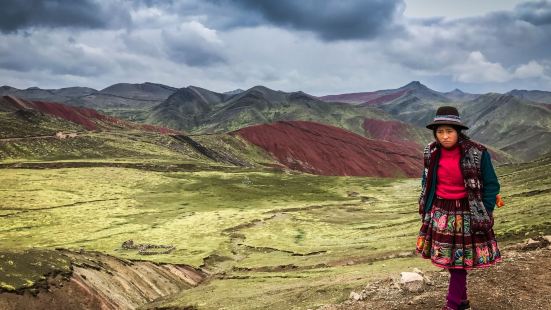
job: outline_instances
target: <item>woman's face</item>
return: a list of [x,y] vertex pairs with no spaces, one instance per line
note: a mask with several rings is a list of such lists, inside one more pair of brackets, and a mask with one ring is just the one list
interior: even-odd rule
[[450,126],[445,125],[441,125],[437,127],[436,132],[436,136],[438,140],[438,141],[443,147],[448,149],[454,147],[458,141],[458,133],[456,129]]

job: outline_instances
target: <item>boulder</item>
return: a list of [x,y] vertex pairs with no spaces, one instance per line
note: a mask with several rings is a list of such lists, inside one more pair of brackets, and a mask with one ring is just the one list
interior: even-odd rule
[[359,294],[353,291],[352,291],[349,296],[349,300],[350,299],[357,301],[361,300],[362,298],[363,297]]
[[400,275],[400,282],[399,282],[402,288],[403,289],[410,292],[420,292],[424,290],[424,281],[423,276],[417,273],[413,272],[401,272]]
[[550,245],[550,241],[546,238],[548,236],[543,237],[541,236],[533,239],[531,238],[526,241],[524,245],[522,245],[520,249],[524,251],[528,251],[535,250],[541,248],[545,248],[549,246]]

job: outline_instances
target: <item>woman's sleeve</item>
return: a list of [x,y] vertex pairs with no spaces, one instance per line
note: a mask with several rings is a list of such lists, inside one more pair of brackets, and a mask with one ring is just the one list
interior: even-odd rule
[[483,203],[487,211],[491,214],[495,207],[496,200],[496,196],[500,191],[500,185],[496,174],[491,161],[490,155],[488,151],[484,151],[482,154],[481,165],[482,180],[483,184],[482,197]]

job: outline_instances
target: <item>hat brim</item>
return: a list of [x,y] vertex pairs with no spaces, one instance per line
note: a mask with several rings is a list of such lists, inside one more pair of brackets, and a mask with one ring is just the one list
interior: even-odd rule
[[440,125],[448,125],[454,127],[458,127],[466,130],[470,128],[461,123],[448,121],[436,121],[426,125],[426,128],[433,130],[436,127]]

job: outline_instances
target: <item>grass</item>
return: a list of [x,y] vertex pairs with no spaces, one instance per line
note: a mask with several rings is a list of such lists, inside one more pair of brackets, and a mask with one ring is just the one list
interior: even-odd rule
[[[416,202],[420,186],[418,179],[384,179],[357,177],[329,177],[250,170],[178,172],[159,172],[120,168],[98,167],[36,170],[24,169],[3,169],[0,187],[0,254],[15,253],[60,247],[75,249],[97,250],[121,257],[200,266],[218,275],[208,283],[156,302],[158,306],[194,305],[208,309],[303,309],[346,299],[350,291],[361,287],[371,280],[391,276],[412,268],[433,269],[431,264],[412,255],[419,224]],[[542,233],[551,233],[551,204],[548,200],[551,183],[549,158],[534,163],[509,165],[497,168],[507,206],[496,211],[496,233],[502,242],[510,242]],[[135,250],[121,250],[121,243],[129,239],[142,243],[174,245],[176,250],[167,255],[140,256]],[[4,289],[25,287],[26,280],[39,279],[44,269],[31,269],[31,273],[18,278],[0,277]],[[36,254],[36,261],[48,259]],[[5,259],[0,268],[7,268]],[[204,138],[201,143],[213,143]]]

